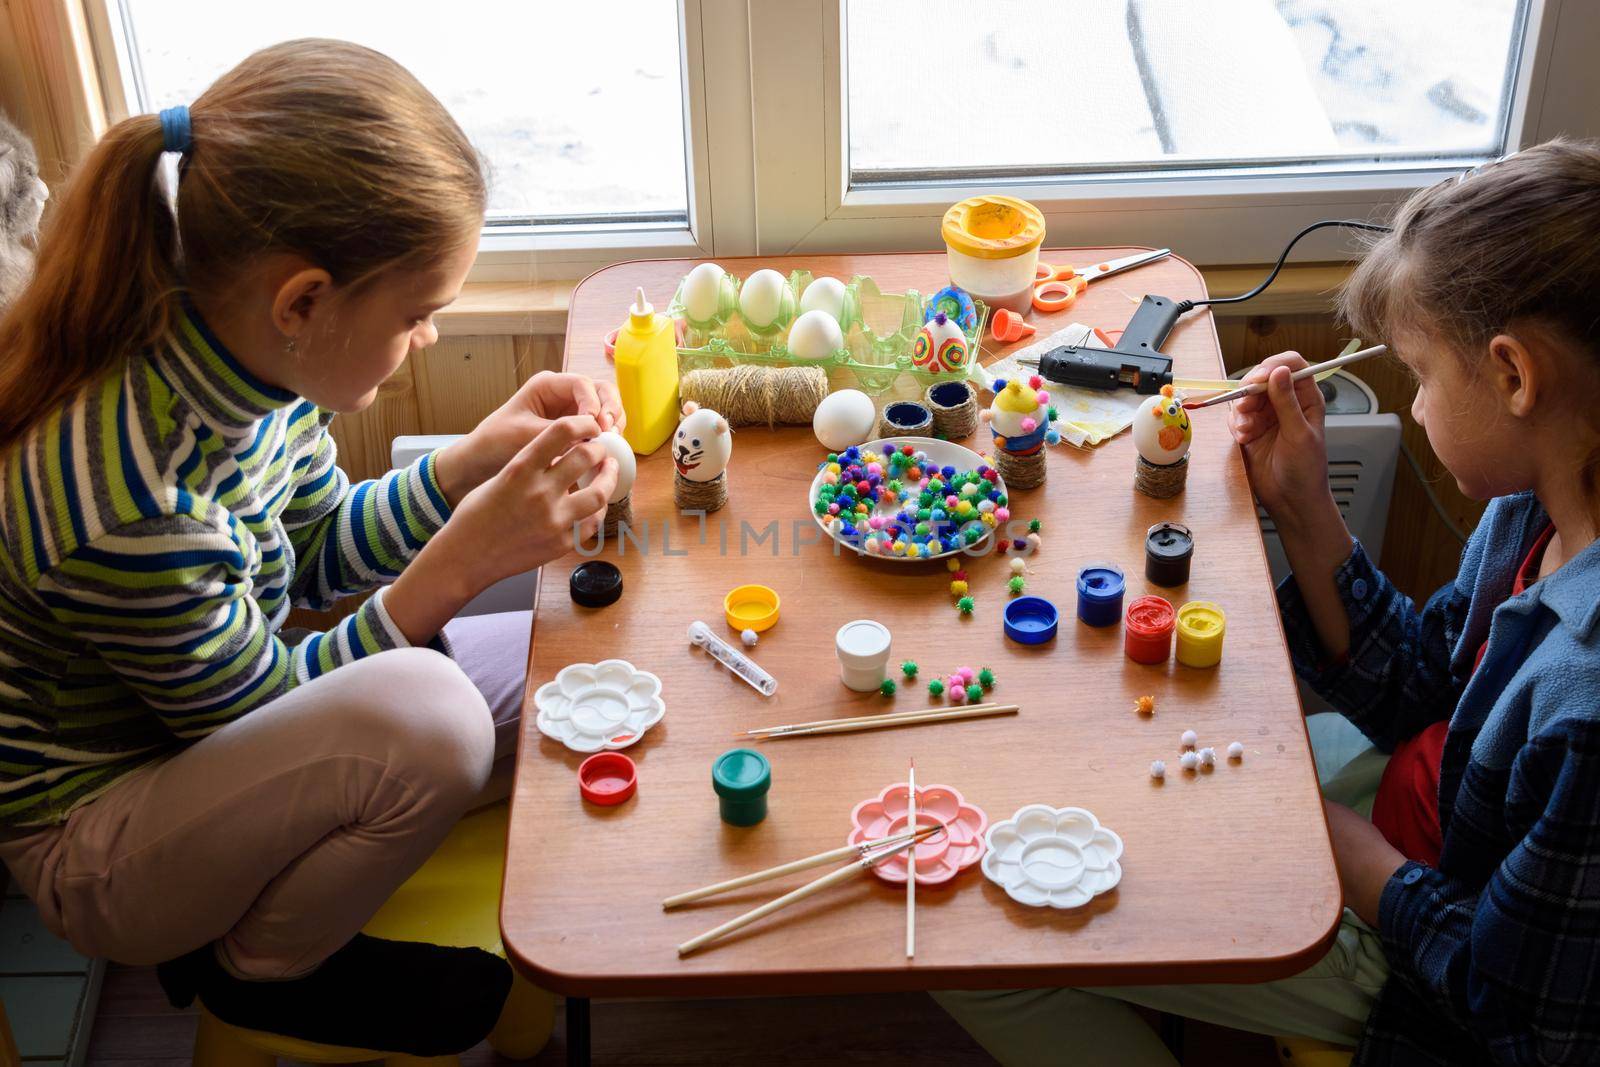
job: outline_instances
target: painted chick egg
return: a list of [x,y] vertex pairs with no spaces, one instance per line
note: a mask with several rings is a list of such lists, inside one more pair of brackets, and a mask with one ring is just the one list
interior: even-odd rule
[[1040,402],[1038,390],[1028,387],[1020,380],[1012,379],[999,389],[988,410],[990,427],[995,435],[1003,438],[1026,437],[1040,430],[1048,421],[1048,404]]
[[967,363],[967,340],[959,326],[942,312],[938,312],[919,329],[912,351],[912,363],[918,369],[931,372],[947,372],[960,370]]
[[726,419],[716,412],[689,402],[684,405],[684,417],[680,423],[673,440],[672,457],[677,472],[689,481],[706,482],[714,480],[725,471],[731,457],[731,431]]
[[1163,386],[1160,393],[1144,401],[1133,420],[1133,437],[1138,452],[1147,462],[1157,465],[1171,465],[1183,459],[1190,447],[1192,438],[1192,427],[1190,419],[1179,398],[1175,396],[1172,386]]

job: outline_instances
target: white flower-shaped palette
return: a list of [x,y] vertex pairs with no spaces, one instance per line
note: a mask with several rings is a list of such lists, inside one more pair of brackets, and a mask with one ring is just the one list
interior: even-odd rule
[[1002,887],[1013,900],[1032,907],[1077,908],[1116,886],[1120,880],[1123,842],[1115,832],[1101,826],[1093,813],[1078,807],[1055,808],[1037,803],[1019,809],[1012,818],[992,824],[985,835],[988,847],[980,866],[986,877]]
[[578,663],[563,668],[554,679],[537,689],[533,700],[538,710],[536,723],[541,732],[575,751],[587,753],[625,748],[634,743],[664,716],[665,708],[659,679],[649,672],[641,671],[625,660],[611,659],[596,664]]

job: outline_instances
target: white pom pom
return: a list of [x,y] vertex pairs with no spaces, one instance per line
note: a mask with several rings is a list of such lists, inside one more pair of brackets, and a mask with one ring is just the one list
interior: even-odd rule
[[1159,780],[1164,779],[1166,772],[1166,766],[1164,761],[1158,759],[1153,761],[1150,766],[1150,776],[1154,779]]
[[1198,755],[1193,751],[1185,751],[1180,758],[1180,765],[1184,771],[1194,771],[1198,765]]
[[1214,767],[1216,760],[1216,756],[1214,748],[1208,746],[1198,750],[1198,759],[1202,766],[1209,767]]
[[1026,563],[1022,558],[1018,557],[1011,558],[1010,567],[1011,571],[1017,575],[1021,575],[1025,573],[1026,569]]
[[741,639],[744,645],[752,647],[757,644],[759,637],[755,630],[747,628],[741,632]]
[[1236,761],[1242,760],[1244,753],[1244,747],[1241,742],[1235,741],[1230,744],[1228,748],[1228,759]]
[[1196,732],[1191,729],[1183,732],[1181,736],[1181,747],[1184,749],[1191,749],[1195,748],[1198,742],[1198,738]]

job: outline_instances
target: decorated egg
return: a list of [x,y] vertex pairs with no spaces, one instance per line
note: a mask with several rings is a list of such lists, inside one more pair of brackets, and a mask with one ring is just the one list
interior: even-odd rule
[[1191,445],[1192,429],[1190,418],[1175,394],[1171,385],[1163,386],[1160,393],[1145,400],[1134,417],[1132,426],[1135,445],[1139,453],[1147,462],[1157,465],[1171,465],[1183,459]]
[[683,405],[684,417],[680,423],[673,440],[672,457],[677,472],[689,481],[706,482],[714,480],[725,471],[731,456],[731,431],[728,423],[720,414],[708,408],[701,408],[692,401]]
[[717,264],[708,262],[699,265],[689,272],[683,284],[682,299],[686,313],[691,321],[703,323],[713,319],[718,314],[725,271]]
[[876,425],[877,413],[872,399],[861,391],[847,389],[831,393],[819,405],[813,417],[813,429],[820,443],[832,452],[838,452],[866,441],[872,436]]
[[814,279],[805,289],[800,299],[800,309],[802,313],[818,310],[825,311],[838,322],[842,321],[847,288],[841,281],[833,277],[821,276]]
[[844,338],[836,318],[826,310],[820,308],[807,311],[800,315],[791,326],[787,341],[787,348],[791,355],[802,360],[822,360],[844,346]]
[[773,269],[761,269],[750,275],[740,288],[739,305],[741,314],[748,325],[757,329],[764,329],[772,325],[781,314],[786,286],[786,281],[783,275]]
[[[608,456],[615,460],[618,468],[616,487],[608,498],[608,503],[615,503],[628,496],[635,481],[637,468],[636,460],[632,448],[620,434],[612,431],[604,431],[596,439],[604,448]],[[585,487],[593,480],[593,473],[586,473],[579,478],[577,484],[580,488]]]
[[919,329],[912,351],[912,365],[919,369],[932,372],[947,372],[960,370],[967,363],[967,340],[959,326],[941,311]]
[[994,434],[1002,438],[1025,438],[1036,433],[1042,433],[1049,420],[1048,401],[1039,399],[1042,395],[1037,389],[1028,387],[1020,380],[1014,378],[1003,385],[997,384],[997,391],[988,411],[988,421]]

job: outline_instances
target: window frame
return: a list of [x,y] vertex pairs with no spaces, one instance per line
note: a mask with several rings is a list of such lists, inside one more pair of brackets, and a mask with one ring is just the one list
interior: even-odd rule
[[[1320,217],[1378,215],[1402,197],[1485,160],[1481,157],[1327,165],[1314,172],[1285,167],[1229,168],[1176,174],[1166,170],[1020,178],[1013,182],[949,181],[852,188],[848,163],[845,0],[811,0],[805,3],[754,5],[761,18],[751,28],[757,129],[780,129],[787,116],[821,109],[812,133],[775,141],[758,158],[761,247],[764,253],[940,248],[939,221],[948,205],[984,189],[1028,198],[1043,210],[1050,234],[1071,236],[1052,243],[1085,246],[1138,244],[1173,247],[1191,261],[1214,265],[1271,261],[1289,233]],[[1575,0],[1529,0],[1522,43],[1513,77],[1506,139],[1513,150],[1560,132],[1600,136],[1600,113],[1582,114],[1576,102],[1593,75],[1577,55],[1579,42],[1600,39],[1600,7]],[[1348,237],[1332,231],[1314,234],[1296,247],[1294,260],[1349,259]]]

